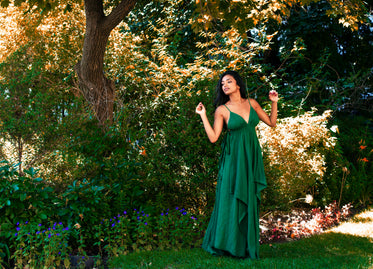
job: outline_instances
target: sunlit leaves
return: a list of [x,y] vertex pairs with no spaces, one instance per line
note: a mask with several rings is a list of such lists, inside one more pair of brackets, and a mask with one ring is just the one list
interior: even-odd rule
[[0,0],[1,6],[4,7],[8,7],[12,5],[19,7],[21,6],[25,7],[24,4],[30,8],[24,9],[28,11],[29,11],[33,9],[37,9],[39,14],[46,14],[55,8],[61,5],[63,5],[66,7],[65,11],[66,11],[70,10],[72,4],[75,3],[80,4],[83,2],[80,0],[28,0]]
[[363,23],[367,21],[365,15],[367,12],[364,2],[357,0],[344,1],[336,0],[329,0],[330,6],[331,4],[331,9],[327,11],[327,15],[338,18],[339,23],[341,23],[344,27],[353,29],[353,30],[357,31],[360,23]]
[[309,111],[303,115],[280,119],[275,129],[270,128],[261,123],[259,126],[260,134],[260,141],[263,147],[264,152],[268,162],[268,171],[276,171],[277,178],[269,178],[274,189],[278,191],[277,197],[289,201],[304,196],[312,190],[312,195],[317,194],[316,186],[318,182],[323,182],[324,174],[326,170],[326,152],[333,151],[336,141],[336,139],[327,127],[327,121],[331,114],[331,111],[325,111],[321,116],[313,115],[314,111]]
[[9,6],[8,8],[1,8],[0,11],[0,62],[4,61],[8,55],[16,50],[18,46],[24,45],[28,41],[25,39],[25,35],[24,28],[21,26],[25,24],[21,17],[22,10],[18,8],[13,6]]
[[[305,7],[313,2],[319,2],[314,0],[284,1],[244,0],[220,1],[196,0],[196,10],[198,13],[198,17],[193,26],[196,31],[206,30],[212,27],[219,21],[225,25],[234,26],[241,34],[245,35],[247,30],[261,23],[267,23],[271,20],[280,23],[288,17],[293,7]],[[327,15],[339,18],[340,23],[357,31],[358,24],[365,21],[364,15],[366,11],[365,8],[365,3],[359,0],[350,1],[332,0],[328,1],[331,7],[327,12]]]

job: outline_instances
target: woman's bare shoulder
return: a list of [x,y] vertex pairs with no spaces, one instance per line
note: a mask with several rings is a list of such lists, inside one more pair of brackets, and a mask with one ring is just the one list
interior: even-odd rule
[[228,109],[226,107],[223,103],[223,105],[221,105],[216,108],[216,112],[219,112],[220,113]]
[[249,98],[250,104],[255,108],[256,108],[260,105],[259,104],[255,99],[251,98]]
[[228,111],[224,104],[216,108],[215,113],[215,115],[220,115],[224,117],[225,117]]

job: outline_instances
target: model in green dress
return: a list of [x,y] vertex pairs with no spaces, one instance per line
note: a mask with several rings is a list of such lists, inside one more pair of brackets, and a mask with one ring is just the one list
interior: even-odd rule
[[278,94],[274,91],[270,92],[269,97],[272,102],[272,109],[269,117],[256,101],[247,97],[245,85],[237,72],[227,71],[221,77],[217,86],[217,93],[215,117],[213,128],[206,117],[206,111],[202,103],[197,106],[196,111],[201,117],[207,134],[211,142],[217,142],[225,124],[228,130],[224,138],[220,160],[215,203],[213,212],[206,232],[202,247],[207,251],[216,255],[230,255],[238,257],[249,257],[253,259],[259,259],[259,213],[260,193],[266,187],[266,183],[261,150],[255,128],[260,119],[270,126],[275,126],[277,118],[277,108]]

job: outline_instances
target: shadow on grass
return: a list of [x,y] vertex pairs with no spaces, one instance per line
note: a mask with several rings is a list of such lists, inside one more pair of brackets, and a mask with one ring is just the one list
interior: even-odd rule
[[240,259],[228,257],[218,257],[210,255],[200,248],[196,249],[173,251],[156,251],[136,253],[111,259],[111,268],[165,268],[169,269],[174,268],[204,268],[202,269],[213,268],[299,268],[305,269],[308,268],[369,268],[373,268],[373,240],[368,238],[335,233],[326,233],[319,235],[293,242],[268,245],[262,245],[260,249],[261,260]]

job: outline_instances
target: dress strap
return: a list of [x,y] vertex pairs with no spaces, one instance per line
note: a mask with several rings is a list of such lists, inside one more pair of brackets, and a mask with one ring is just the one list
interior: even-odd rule
[[229,110],[227,111],[232,112],[230,110],[226,105],[225,103],[224,106]]

